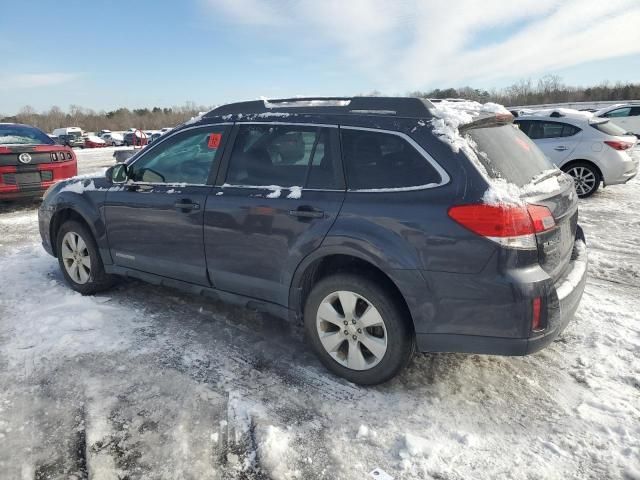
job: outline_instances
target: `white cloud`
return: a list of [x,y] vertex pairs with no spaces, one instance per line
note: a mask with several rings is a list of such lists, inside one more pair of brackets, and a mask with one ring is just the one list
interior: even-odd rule
[[[542,74],[556,68],[564,68],[595,60],[640,53],[637,30],[640,23],[640,3],[636,0],[451,0],[444,2],[411,0],[207,0],[216,12],[237,23],[270,28],[293,41],[297,38],[327,46],[327,54],[349,62],[370,77],[375,86],[397,90],[420,88],[437,85],[459,85],[477,81]],[[500,32],[500,42],[474,44],[495,32]]]
[[77,73],[51,72],[47,73],[21,73],[5,75],[0,75],[0,89],[6,90],[28,88],[35,88],[52,86],[67,83],[75,80],[81,76]]

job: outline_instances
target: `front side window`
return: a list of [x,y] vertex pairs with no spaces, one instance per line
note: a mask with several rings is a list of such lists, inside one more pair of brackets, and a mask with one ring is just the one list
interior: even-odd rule
[[612,118],[621,117],[627,117],[630,115],[631,111],[631,107],[623,107],[625,108],[621,108],[613,110],[603,115],[606,117]]
[[207,184],[210,172],[217,159],[224,129],[221,125],[182,132],[153,148],[132,164],[130,177],[135,181],[153,183],[182,183],[198,185]]
[[234,185],[253,186],[302,186],[306,188],[320,188],[324,189],[339,188],[338,172],[330,147],[331,137],[329,129],[309,126],[285,125],[256,125],[240,125],[231,157],[226,183]]
[[408,188],[441,183],[441,178],[439,174],[423,155],[419,152],[405,139],[395,134],[355,129],[341,128],[341,140],[343,161],[345,165],[349,190],[370,190],[396,188]]

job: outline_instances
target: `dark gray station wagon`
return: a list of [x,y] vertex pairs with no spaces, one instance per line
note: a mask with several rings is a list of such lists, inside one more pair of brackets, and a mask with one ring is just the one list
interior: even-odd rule
[[[577,223],[577,197],[571,180],[551,166],[535,145],[503,116],[482,115],[460,129],[478,155],[476,160],[454,149],[433,132],[434,105],[418,98],[359,97],[260,101],[226,104],[171,132],[100,177],[61,182],[48,191],[38,214],[44,248],[58,259],[66,281],[74,289],[86,295],[108,288],[119,275],[175,287],[304,321],[309,343],[328,369],[356,383],[373,384],[389,380],[419,351],[522,355],[542,349],[561,332],[575,312],[585,285],[587,263],[583,232]],[[559,175],[556,191],[523,197],[517,204],[489,204],[482,200],[496,177],[521,187],[549,175]]]

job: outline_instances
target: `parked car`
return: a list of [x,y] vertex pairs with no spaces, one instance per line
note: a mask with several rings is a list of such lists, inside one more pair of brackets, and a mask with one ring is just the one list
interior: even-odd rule
[[84,143],[84,147],[87,148],[99,148],[106,147],[107,145],[106,141],[99,137],[94,135],[88,135],[85,139]]
[[134,132],[126,132],[123,137],[123,146],[144,146],[148,144],[148,139],[145,134],[139,131]]
[[[109,288],[119,274],[171,286],[303,321],[311,347],[329,370],[354,382],[371,385],[390,379],[408,362],[416,347],[419,351],[522,355],[540,350],[560,334],[578,306],[586,280],[586,245],[578,223],[577,198],[571,178],[554,168],[533,142],[512,125],[510,116],[483,113],[459,131],[474,141],[467,149],[454,149],[435,132],[431,122],[444,111],[418,98],[356,97],[341,99],[302,99],[243,102],[219,107],[107,170],[106,175],[63,183],[51,189],[39,210],[40,231],[45,250],[58,258],[66,283],[79,293],[90,294]],[[280,139],[293,131],[305,145],[302,162],[280,163]],[[511,203],[487,203],[487,192],[499,186],[498,177],[521,188],[521,195]],[[542,182],[539,191],[527,187]]]
[[22,197],[38,196],[57,181],[77,175],[77,165],[75,155],[71,148],[58,145],[45,133],[34,127],[27,125],[7,123],[0,123],[0,200],[12,199]]
[[565,110],[545,112],[546,117],[539,113],[519,117],[514,121],[534,142],[554,164],[573,177],[578,195],[582,198],[592,196],[603,182],[605,186],[626,183],[637,174],[640,152],[637,148],[637,139],[607,119],[595,117],[591,113]]
[[626,132],[630,132],[636,136],[640,136],[640,104],[620,104],[601,109],[594,114],[598,117],[607,118],[624,130]]
[[118,133],[108,132],[109,133],[104,133],[100,135],[100,139],[101,138],[105,141],[107,145],[114,146],[120,146],[124,144],[124,136]]
[[85,144],[84,137],[71,134],[62,134],[58,135],[57,142],[58,144],[69,147],[75,147],[84,148],[84,142]]
[[149,139],[149,143],[155,142],[155,141],[159,139],[163,134],[159,132],[156,132],[152,134]]
[[163,134],[164,134],[172,130],[172,128],[170,127],[163,127],[162,129],[161,127],[160,133]]

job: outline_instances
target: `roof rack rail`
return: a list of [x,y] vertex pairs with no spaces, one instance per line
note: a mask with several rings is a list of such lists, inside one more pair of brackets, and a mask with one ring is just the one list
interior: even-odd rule
[[402,117],[428,118],[432,116],[429,110],[433,105],[427,100],[414,97],[364,97],[310,97],[247,101],[223,105],[212,110],[205,114],[203,118],[237,114],[256,114],[272,112],[297,113],[354,114],[391,115]]

